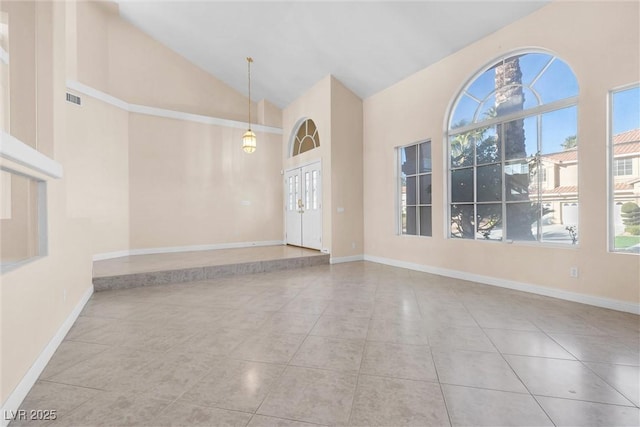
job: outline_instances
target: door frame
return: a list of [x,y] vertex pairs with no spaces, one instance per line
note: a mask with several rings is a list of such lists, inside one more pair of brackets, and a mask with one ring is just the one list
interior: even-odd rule
[[[283,189],[283,197],[281,206],[283,209],[283,241],[284,245],[287,245],[287,240],[286,236],[287,230],[286,210],[287,206],[286,181],[284,178],[288,172],[318,163],[320,168],[321,188],[321,209],[320,232],[322,238],[322,242],[320,252],[327,253],[329,252],[324,247],[324,186],[323,171],[324,173],[322,158],[317,158],[315,159],[303,162],[282,170],[281,174],[282,178],[281,184]],[[301,186],[302,188],[302,181]]]

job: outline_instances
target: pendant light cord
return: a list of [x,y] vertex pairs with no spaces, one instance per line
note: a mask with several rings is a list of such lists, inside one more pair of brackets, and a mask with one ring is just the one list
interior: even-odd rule
[[249,99],[248,103],[249,109],[248,107],[249,126],[249,130],[251,130],[251,76],[250,72],[251,68],[251,64],[254,60],[250,57],[247,57],[248,69],[248,95]]

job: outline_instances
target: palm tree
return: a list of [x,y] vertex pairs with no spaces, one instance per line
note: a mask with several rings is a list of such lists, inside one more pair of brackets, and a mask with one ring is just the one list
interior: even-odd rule
[[[532,218],[532,206],[528,190],[530,178],[528,171],[526,174],[511,175],[512,179],[505,175],[505,182],[507,193],[511,195],[510,201],[520,201],[524,203],[509,204],[506,222],[508,238],[515,240],[531,240],[535,239],[530,228],[537,215]],[[518,56],[514,56],[503,61],[495,67],[495,106],[497,115],[502,116],[524,110],[524,95],[522,85],[522,74]],[[520,119],[505,123],[497,125],[498,137],[505,152],[505,158],[526,158],[524,119]]]

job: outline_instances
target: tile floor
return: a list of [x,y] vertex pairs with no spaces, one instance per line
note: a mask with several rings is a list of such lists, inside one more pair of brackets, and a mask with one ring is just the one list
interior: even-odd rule
[[640,424],[640,324],[637,316],[554,299],[370,263],[360,262],[243,276],[212,281],[102,292],[94,295],[26,399],[21,409],[57,410],[57,419],[50,425],[253,426],[368,425],[400,426],[565,425],[636,426]]

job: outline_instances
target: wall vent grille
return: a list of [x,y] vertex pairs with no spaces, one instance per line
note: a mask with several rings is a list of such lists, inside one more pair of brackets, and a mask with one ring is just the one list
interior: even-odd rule
[[73,103],[77,105],[81,105],[81,98],[78,96],[74,95],[70,93],[66,93],[66,101]]

